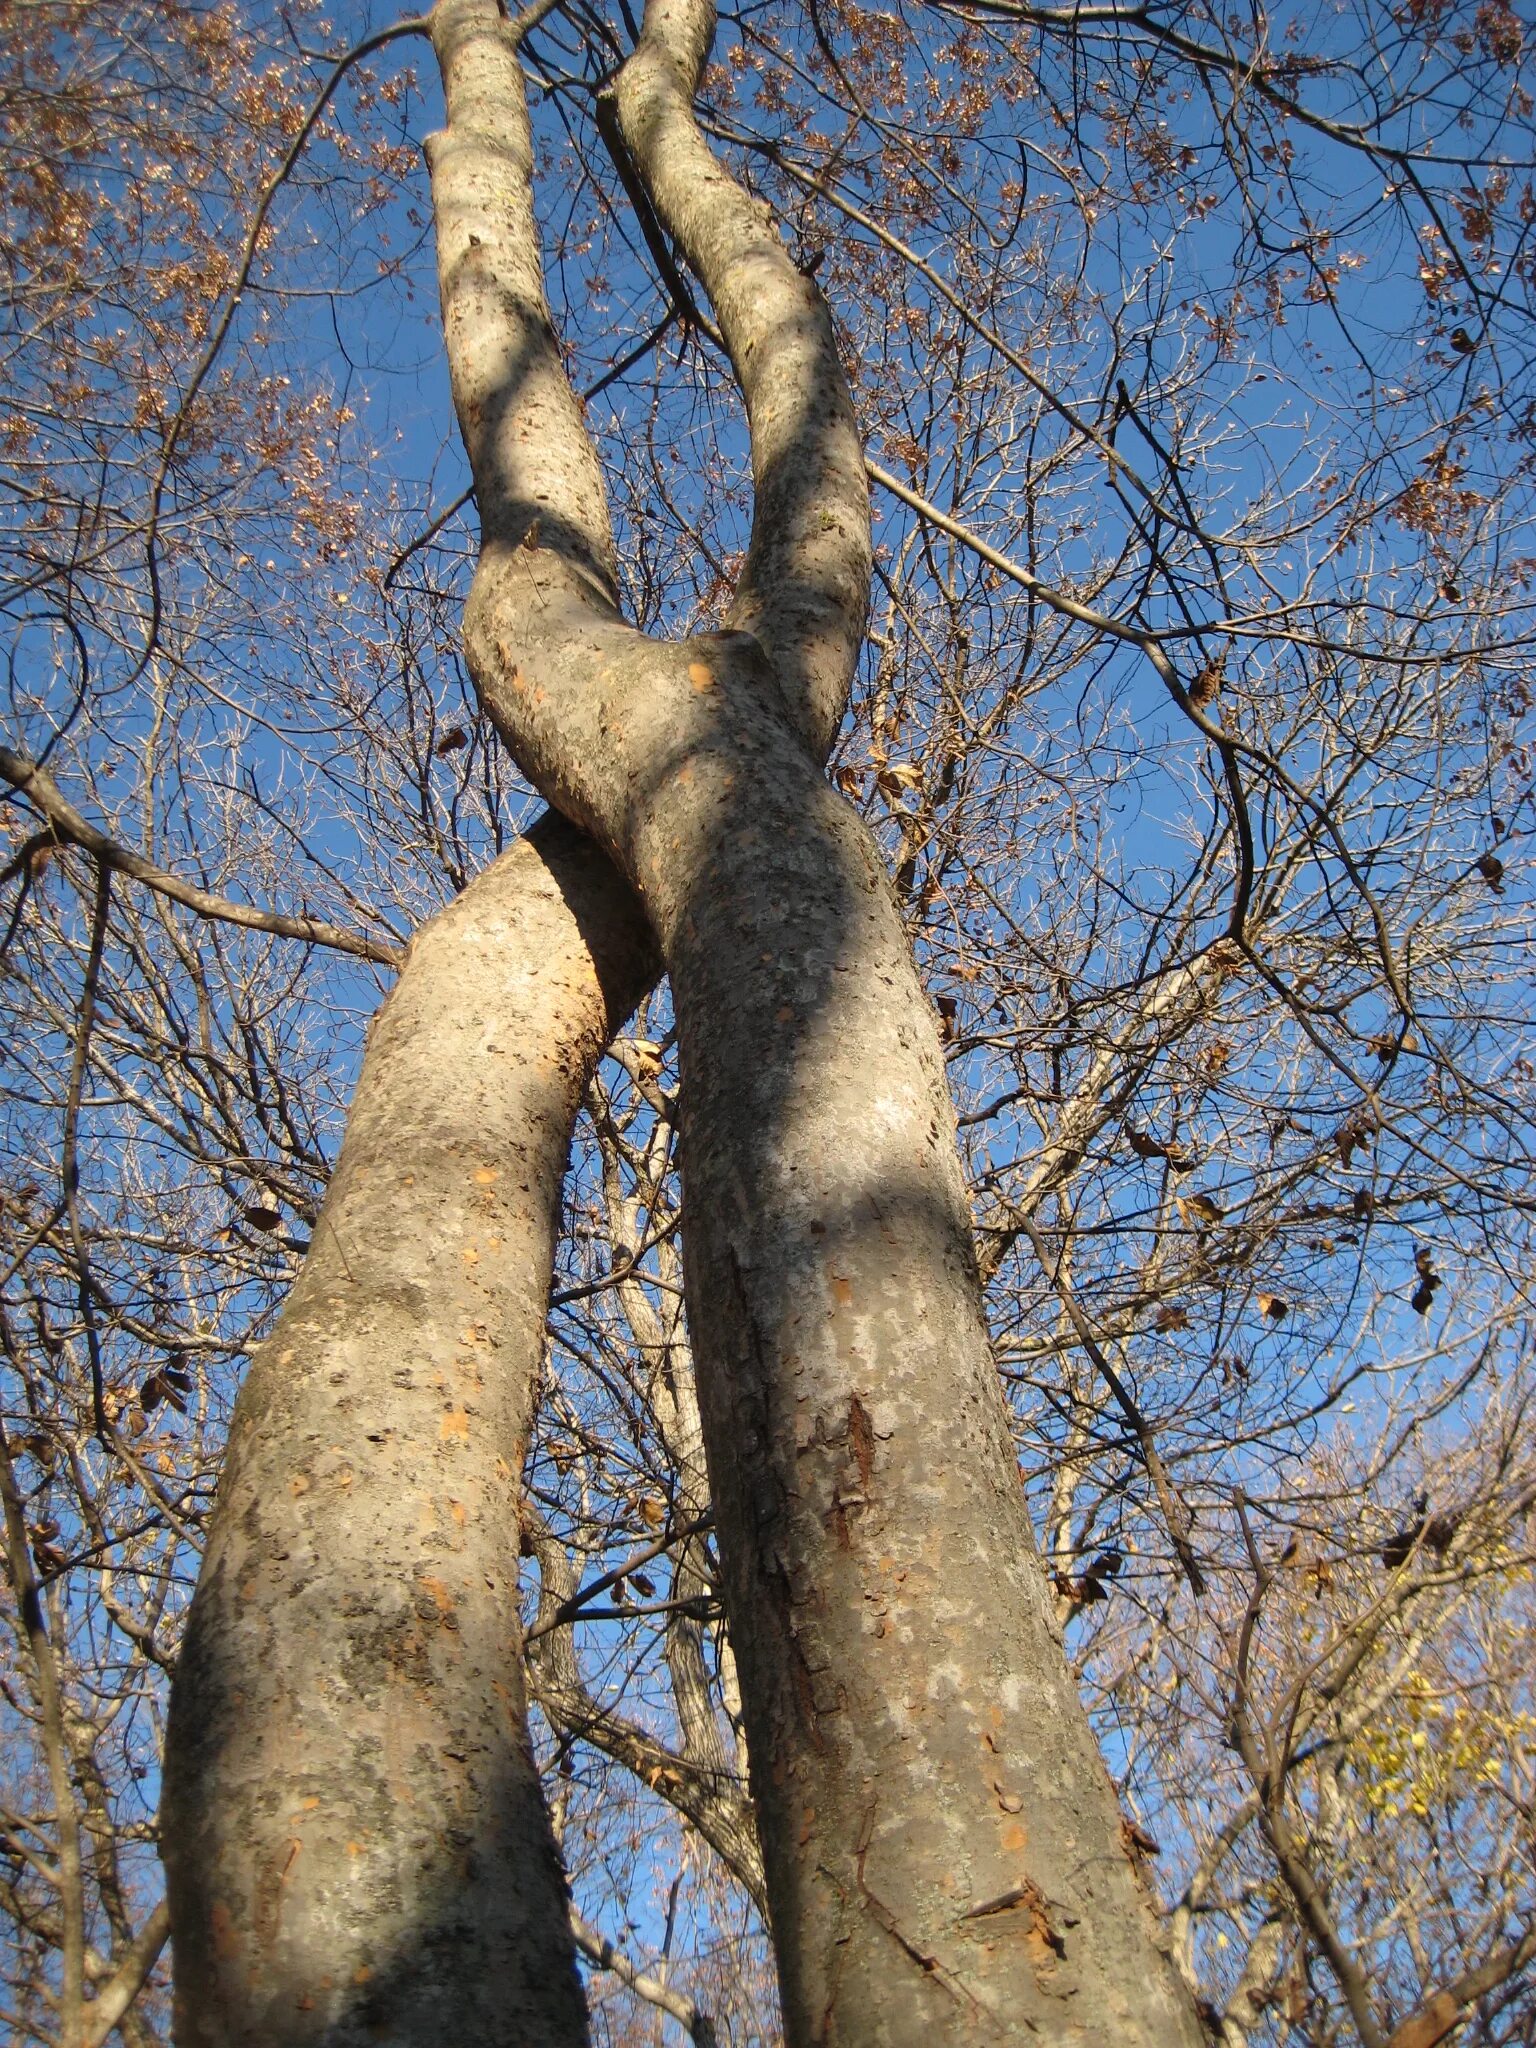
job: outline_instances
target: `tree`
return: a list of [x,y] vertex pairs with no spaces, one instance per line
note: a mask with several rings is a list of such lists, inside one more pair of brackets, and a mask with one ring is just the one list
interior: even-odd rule
[[[197,1541],[227,1357],[293,1253],[304,1265],[242,1389],[175,1692],[163,1812],[183,2039],[580,2038],[572,1936],[519,1682],[518,1548],[539,1566],[527,1668],[577,1881],[564,1769],[602,1754],[670,1804],[773,1924],[788,2035],[1196,2039],[1195,1990],[1232,2040],[1273,2021],[1416,2043],[1515,2013],[1532,1946],[1518,1676],[1502,1650],[1526,1584],[1518,1233],[1528,1077],[1496,1007],[1528,767],[1517,740],[1528,475],[1520,379],[1529,214],[1505,146],[1522,108],[1520,28],[1502,8],[1413,10],[1382,34],[1366,107],[1349,44],[1273,55],[1269,25],[1006,7],[941,16],[744,17],[732,75],[695,114],[710,11],[653,4],[642,27],[445,0],[430,21],[448,112],[428,151],[444,331],[481,538],[463,626],[474,708],[441,712],[456,579],[401,584],[461,509],[389,518],[346,392],[262,368],[326,261],[325,301],[368,290],[358,219],[396,236],[412,88],[368,62],[416,23],[367,34],[328,69],[230,16],[168,17],[140,33],[22,37],[15,104],[45,143],[17,279],[37,378],[7,432],[42,538],[15,550],[19,729],[45,735],[0,764],[39,822],[16,852],[10,995],[53,1079],[18,1123],[56,1132],[58,1197],[18,1182],[7,1532],[51,1819],[13,1819],[29,2028],[103,2039],[165,1939],[145,1878],[120,1873],[136,1749],[99,1762],[170,1650],[177,1545]],[[1504,1732],[1498,1772],[1445,1766],[1507,1878],[1474,1909],[1464,1868],[1412,1924],[1384,1915],[1375,1838],[1413,1743],[1381,1705],[1412,1678]],[[392,965],[416,935],[370,1040],[334,1175],[309,1105],[329,1052],[298,1037],[335,990],[315,949]],[[607,1705],[573,1639],[662,1557],[667,1725]],[[1190,1870],[1159,1954],[1137,1879],[1153,1837],[1117,1810],[1056,1643],[1064,1626],[1129,1795],[1177,1816]],[[571,1279],[522,1505],[572,1128],[585,1102],[592,1165],[568,1219],[612,1252]],[[633,307],[583,410],[543,294],[550,248],[572,338],[579,292]],[[539,222],[523,63],[571,134],[578,212]],[[911,518],[873,562],[879,599],[851,754],[822,776],[866,642],[870,476]],[[713,462],[680,460],[694,381],[746,404],[751,530],[728,422]],[[1388,315],[1349,287],[1417,207],[1416,297]],[[86,1712],[55,1646],[102,1626],[135,1651]],[[1224,293],[1174,300],[1159,239],[1221,233]],[[506,756],[562,815],[495,853]],[[1153,760],[1181,806],[1116,840],[1109,820]],[[1324,393],[1303,433],[1256,389],[1302,364]],[[1297,1670],[1274,1641],[1294,1594],[1330,1615]],[[651,412],[593,422],[594,399],[651,364]],[[662,967],[668,988],[604,1082],[597,1064]],[[267,914],[171,871],[192,864],[301,909]],[[248,195],[233,258],[199,202],[222,186]],[[1366,1437],[1291,1463],[1351,1397]],[[700,2032],[698,2008],[633,1967],[628,1978]],[[156,1419],[197,1402],[198,1436],[173,1450]],[[422,859],[461,893],[423,922]],[[1243,1936],[1236,1973],[1204,1937],[1219,1915]],[[968,1203],[942,1070],[963,1090]],[[105,833],[69,801],[60,762],[84,778]],[[266,694],[210,715],[242,666]],[[1321,355],[1330,323],[1371,405]],[[1424,126],[1442,119],[1477,149],[1436,155]],[[634,1440],[624,1485],[604,1411]],[[1429,319],[1423,362],[1390,339]]]

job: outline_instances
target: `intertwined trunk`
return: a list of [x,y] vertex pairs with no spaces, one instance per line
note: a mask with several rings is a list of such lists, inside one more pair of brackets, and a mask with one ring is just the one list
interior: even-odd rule
[[[600,471],[564,375],[542,290],[528,124],[514,38],[492,0],[440,0],[432,19],[449,118],[429,147],[448,355],[484,531],[464,640],[480,697],[524,772],[589,839],[593,911],[566,916],[511,855],[418,941],[418,957],[500,902],[510,907],[453,988],[416,956],[377,1028],[342,1160],[305,1277],[245,1391],[176,1705],[166,1815],[185,2041],[569,2042],[580,2038],[558,1881],[528,1757],[516,1663],[516,1487],[569,1129],[591,1060],[648,970],[644,914],[669,977],[679,1033],[687,1304],[787,2026],[793,2044],[1027,2040],[1191,2045],[1199,2038],[1121,1849],[1115,1802],[1053,1633],[987,1337],[938,1038],[875,842],[820,772],[862,640],[871,552],[864,465],[824,303],[786,257],[770,217],[711,158],[690,110],[714,24],[710,0],[653,0],[613,108],[639,183],[708,290],[748,407],[757,502],[753,541],[726,630],[678,644],[647,639],[620,617]],[[433,1033],[454,1032],[463,1058],[428,1060]]]
[[302,1272],[275,1332],[255,1357],[237,1406],[216,1513],[172,1697],[161,1827],[173,1922],[178,2042],[205,2048],[582,2042],[586,2035],[563,1886],[527,1734],[517,1602],[520,1468],[543,1342],[561,1182],[575,1116],[601,1050],[655,974],[643,920],[610,866],[562,820],[548,819],[416,935],[401,980],[374,1022],[341,1156]]

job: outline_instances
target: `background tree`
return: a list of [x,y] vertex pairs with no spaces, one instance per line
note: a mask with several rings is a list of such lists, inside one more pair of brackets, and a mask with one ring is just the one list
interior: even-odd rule
[[[833,773],[882,834],[948,1035],[997,1355],[1068,1642],[1185,1968],[1231,2037],[1332,2039],[1471,2021],[1471,2039],[1525,2039],[1531,1904],[1528,1711],[1512,1640],[1528,1597],[1524,909],[1529,156],[1520,23],[1492,6],[1304,20],[1033,10],[759,13],[725,22],[702,104],[707,133],[779,212],[835,310],[877,482],[876,615]],[[7,1037],[30,1054],[8,1097],[6,1429],[40,1608],[18,1563],[7,1838],[15,2024],[51,2040],[153,1940],[157,1716],[239,1357],[283,1290],[322,1192],[373,969],[510,839],[520,798],[456,668],[455,625],[469,562],[434,348],[414,142],[430,126],[398,53],[354,66],[302,132],[348,34],[245,16],[26,11],[8,20],[10,728],[16,770]],[[695,1998],[727,2035],[769,2031],[715,1553],[702,1511],[674,1252],[672,1016],[658,998],[593,1101],[573,1174],[529,1482],[545,1622],[573,1588],[667,1541],[529,1646],[563,1848],[589,1931],[618,1939],[652,1989]],[[597,111],[630,29],[570,12],[530,35],[548,284],[574,376],[598,437],[630,617],[674,633],[716,625],[746,539],[746,451],[696,285],[634,215]],[[256,935],[177,906],[81,841],[79,813],[160,870],[313,924]],[[642,2036],[659,2009],[606,1972],[599,2023]],[[92,1444],[94,1359],[116,1448]]]

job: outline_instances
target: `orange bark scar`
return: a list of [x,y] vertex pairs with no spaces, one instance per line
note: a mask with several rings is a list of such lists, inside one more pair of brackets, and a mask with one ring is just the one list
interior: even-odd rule
[[242,1944],[240,1933],[227,1906],[221,1901],[216,1901],[212,1907],[210,1918],[215,1950],[222,1960],[232,1960],[239,1955]]
[[451,1438],[467,1438],[469,1434],[468,1415],[464,1409],[450,1409],[444,1414],[440,1426],[440,1439],[445,1441]]
[[705,693],[716,687],[716,679],[709,665],[699,660],[690,663],[688,673],[691,686],[696,693]]

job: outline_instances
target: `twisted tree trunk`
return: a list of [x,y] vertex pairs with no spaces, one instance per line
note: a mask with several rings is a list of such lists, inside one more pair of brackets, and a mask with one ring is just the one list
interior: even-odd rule
[[465,615],[466,650],[483,702],[525,773],[595,844],[584,854],[550,824],[424,932],[375,1034],[339,1169],[305,1274],[245,1390],[174,1707],[165,1814],[184,2042],[577,2042],[582,2036],[560,1883],[529,1760],[516,1662],[516,1477],[542,1334],[560,1177],[577,1104],[601,1045],[652,972],[638,895],[670,976],[679,1030],[688,1308],[789,2040],[797,2044],[1034,2040],[1194,2046],[1199,2034],[1122,1855],[1115,1801],[1053,1633],[991,1359],[938,1041],[876,845],[820,773],[862,639],[871,555],[865,468],[825,304],[786,257],[771,219],[710,156],[690,107],[714,25],[711,0],[653,0],[615,108],[639,180],[709,292],[748,407],[757,498],[754,536],[726,631],[674,645],[646,639],[620,618],[601,476],[564,374],[544,298],[531,192],[531,145],[514,36],[492,0],[440,0],[431,20],[449,118],[429,147],[449,366],[482,518],[483,556]]
[[430,149],[449,368],[482,516],[483,554],[465,615],[466,652],[481,698],[525,773],[602,846],[645,903],[669,977],[679,1030],[687,1306],[790,2040],[899,2043],[1033,2037],[1164,2044],[1198,2039],[1193,2013],[1163,1956],[1122,1850],[1115,1802],[1051,1626],[989,1347],[939,1043],[876,845],[817,765],[841,711],[864,627],[871,550],[864,464],[825,304],[786,256],[771,220],[710,155],[690,109],[714,26],[711,0],[650,0],[639,46],[617,82],[618,120],[646,194],[708,290],[747,404],[757,498],[752,545],[726,632],[668,644],[643,637],[619,616],[600,471],[566,380],[544,300],[531,194],[531,145],[515,48],[492,0],[441,0],[433,19],[449,119]]

